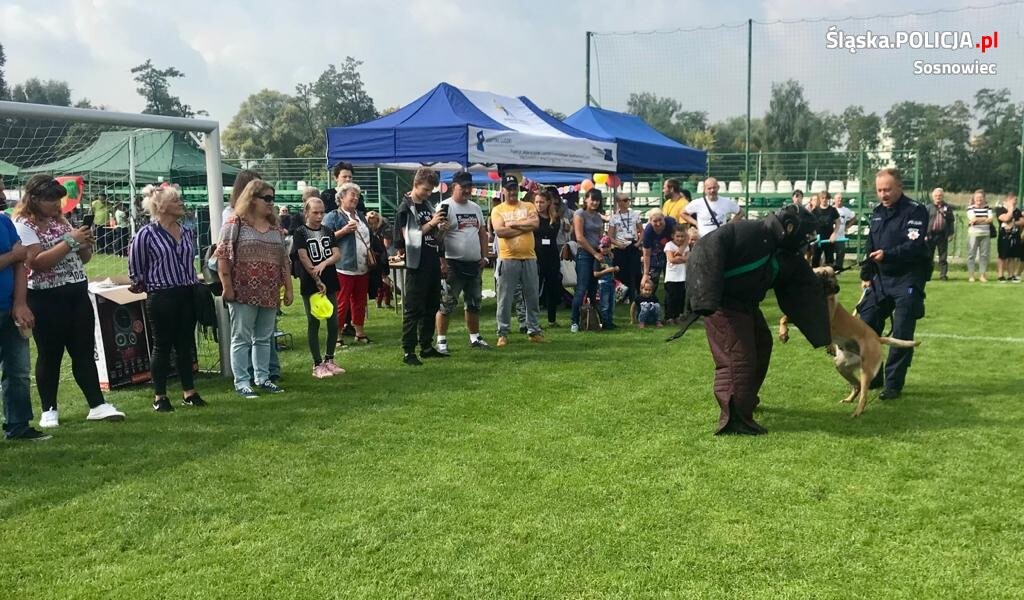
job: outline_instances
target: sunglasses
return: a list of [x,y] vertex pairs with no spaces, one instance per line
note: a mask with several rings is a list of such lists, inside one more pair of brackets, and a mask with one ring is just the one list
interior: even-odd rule
[[270,203],[274,202],[276,196],[273,194],[267,194],[265,195],[256,195],[255,197],[263,200],[266,202]]

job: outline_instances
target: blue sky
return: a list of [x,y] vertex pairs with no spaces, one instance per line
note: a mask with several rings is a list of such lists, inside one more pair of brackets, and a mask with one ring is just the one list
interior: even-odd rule
[[[406,103],[442,81],[469,88],[530,97],[540,105],[570,113],[584,103],[584,32],[689,28],[742,23],[749,17],[761,21],[858,16],[990,4],[993,0],[908,1],[896,5],[889,0],[827,0],[812,3],[793,0],[742,0],[734,2],[695,0],[636,2],[610,1],[522,2],[443,0],[410,0],[405,2],[180,0],[174,2],[126,0],[0,0],[0,40],[7,54],[7,80],[16,83],[32,76],[69,81],[75,98],[85,97],[119,111],[140,111],[143,105],[128,70],[150,57],[159,66],[175,65],[188,75],[171,89],[188,103],[226,124],[247,96],[263,87],[293,93],[295,84],[312,80],[330,63],[351,55],[365,62],[360,72],[379,109]],[[917,95],[941,99],[970,95],[974,82],[911,80],[890,65],[893,55],[854,58],[823,49],[827,22],[769,28],[755,43],[759,54],[755,76],[766,80],[794,76],[805,81],[815,110],[845,106],[848,100],[885,105],[908,89]],[[742,109],[744,32],[713,53],[706,46],[721,42],[694,43],[695,37],[662,54],[642,45],[631,67],[620,74],[603,65],[601,96],[613,109],[624,100],[616,95],[629,86],[643,86],[682,98],[686,107],[724,114]],[[1005,49],[1024,36],[1023,4],[1015,6],[1010,21],[991,25],[1004,28],[1001,59],[1020,61],[1021,48]],[[1019,85],[1023,68],[997,81]],[[767,91],[755,93],[755,105],[767,102]],[[604,57],[612,55],[605,44],[598,49]],[[704,68],[694,67],[693,53]]]

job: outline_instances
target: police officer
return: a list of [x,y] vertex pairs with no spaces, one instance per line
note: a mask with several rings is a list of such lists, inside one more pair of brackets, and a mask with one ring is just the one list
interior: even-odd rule
[[[902,180],[897,169],[887,168],[876,173],[876,192],[879,202],[870,216],[870,231],[866,240],[867,259],[861,268],[860,279],[865,292],[856,310],[860,318],[880,335],[886,320],[892,318],[892,338],[913,341],[917,319],[924,317],[925,282],[929,279],[931,269],[930,252],[926,241],[928,220],[927,208],[903,194]],[[908,369],[912,361],[913,349],[891,347],[884,369],[884,388],[879,397],[883,399],[894,399],[900,396]],[[881,369],[870,387],[882,387],[883,373]]]

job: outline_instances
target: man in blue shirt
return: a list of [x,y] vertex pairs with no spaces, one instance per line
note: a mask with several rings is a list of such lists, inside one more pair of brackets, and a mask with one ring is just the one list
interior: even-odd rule
[[30,367],[29,344],[26,335],[34,325],[34,317],[27,305],[27,275],[23,262],[26,257],[26,248],[22,245],[12,222],[6,214],[0,213],[0,366],[3,391],[3,429],[6,440],[43,440],[52,437],[29,426],[33,416],[31,407],[29,371]]
[[[886,168],[876,174],[876,193],[880,203],[871,214],[869,232],[865,241],[867,258],[860,271],[861,286],[866,290],[857,308],[858,316],[877,333],[881,334],[886,320],[892,318],[892,338],[913,341],[917,319],[924,317],[925,284],[931,273],[931,259],[927,241],[928,209],[904,195],[899,170]],[[913,348],[899,348],[892,345],[884,369],[884,388],[879,397],[883,399],[894,399],[900,396],[913,355]],[[883,383],[883,370],[879,370],[871,388],[880,387]]]

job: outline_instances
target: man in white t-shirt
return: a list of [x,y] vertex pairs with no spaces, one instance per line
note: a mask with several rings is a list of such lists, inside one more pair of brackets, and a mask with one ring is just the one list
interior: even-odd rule
[[716,179],[712,177],[706,179],[704,183],[704,197],[689,203],[681,214],[682,219],[688,223],[697,227],[701,238],[732,220],[742,219],[742,213],[738,204],[731,198],[718,196],[719,185]]
[[444,251],[440,261],[443,280],[440,306],[436,316],[437,350],[443,354],[449,354],[447,343],[449,316],[455,309],[460,292],[464,299],[464,316],[471,347],[483,349],[491,348],[479,334],[479,315],[482,299],[482,270],[487,264],[488,237],[482,212],[478,204],[470,199],[473,185],[472,176],[468,171],[460,171],[453,176],[451,197],[441,202],[440,209],[448,226],[443,235]]

